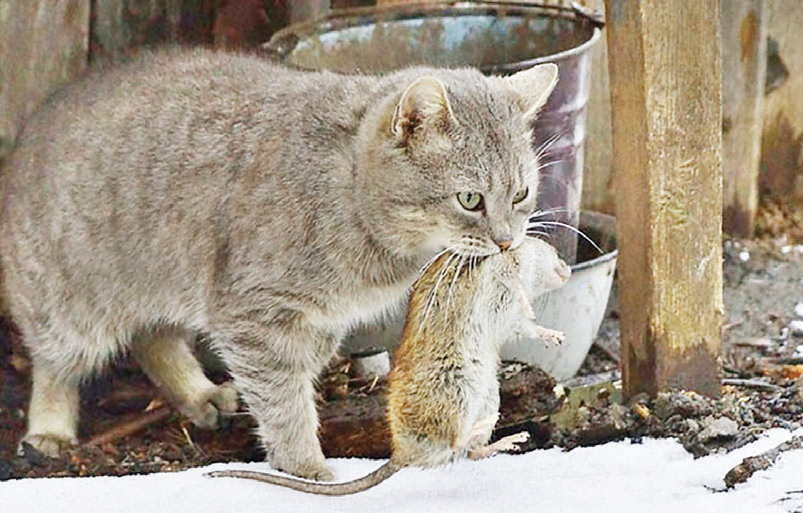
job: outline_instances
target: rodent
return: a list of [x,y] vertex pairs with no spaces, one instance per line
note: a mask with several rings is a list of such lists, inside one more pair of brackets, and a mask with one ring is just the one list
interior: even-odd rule
[[211,477],[234,477],[261,481],[313,494],[339,496],[361,492],[379,484],[403,468],[413,466],[425,468],[441,465],[463,456],[479,460],[501,451],[516,451],[528,438],[528,432],[521,432],[487,444],[499,415],[499,390],[497,378],[500,348],[505,342],[518,338],[539,338],[547,342],[559,343],[564,338],[562,333],[539,326],[534,322],[527,295],[538,296],[562,285],[570,276],[570,269],[558,256],[554,248],[542,240],[526,238],[519,248],[481,259],[465,259],[448,252],[441,254],[418,279],[411,294],[405,326],[388,381],[387,421],[390,427],[392,453],[389,461],[368,475],[346,483],[322,484],[254,471],[227,470],[211,472]]

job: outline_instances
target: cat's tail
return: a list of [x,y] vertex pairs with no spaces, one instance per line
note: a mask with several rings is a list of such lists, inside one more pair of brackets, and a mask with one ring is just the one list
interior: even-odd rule
[[354,494],[371,488],[381,483],[397,472],[401,467],[392,461],[388,462],[366,476],[345,483],[320,483],[255,471],[233,470],[213,471],[205,475],[212,477],[230,477],[255,480],[281,486],[302,492],[320,495],[339,496]]

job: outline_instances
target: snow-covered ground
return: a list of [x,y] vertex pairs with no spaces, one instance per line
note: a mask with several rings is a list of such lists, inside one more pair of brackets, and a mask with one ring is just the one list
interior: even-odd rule
[[[724,492],[724,474],[744,458],[766,450],[792,437],[789,431],[773,430],[760,440],[730,454],[710,456],[695,460],[674,440],[645,439],[641,444],[622,442],[564,452],[557,449],[531,452],[523,455],[501,455],[479,462],[463,461],[444,468],[429,470],[405,469],[374,489],[350,497],[324,497],[312,496],[253,481],[203,477],[210,469],[239,468],[270,470],[266,464],[219,464],[203,469],[129,477],[27,479],[0,483],[0,510],[7,512],[88,513],[92,512],[181,513],[222,512],[240,513],[323,512],[373,513],[526,512],[594,512],[753,513],[803,511],[803,450],[784,453],[770,470],[757,473],[747,482]],[[347,480],[363,475],[379,465],[377,461],[339,459],[330,462],[340,479]]]

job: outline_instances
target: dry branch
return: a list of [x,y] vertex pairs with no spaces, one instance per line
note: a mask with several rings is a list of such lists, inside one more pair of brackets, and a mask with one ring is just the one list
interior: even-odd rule
[[782,452],[799,449],[803,448],[803,436],[795,436],[789,440],[763,453],[743,459],[741,463],[730,470],[726,475],[724,479],[725,483],[728,488],[732,488],[735,484],[746,482],[756,471],[765,470],[772,466]]
[[151,425],[163,421],[169,417],[172,411],[168,405],[163,405],[151,410],[143,413],[131,419],[125,421],[100,434],[94,436],[84,445],[91,446],[99,446],[126,437]]

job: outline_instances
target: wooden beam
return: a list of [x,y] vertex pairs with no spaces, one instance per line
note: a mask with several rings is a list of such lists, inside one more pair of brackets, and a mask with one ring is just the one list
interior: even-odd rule
[[723,227],[726,232],[745,237],[752,236],[758,200],[758,177],[761,143],[762,116],[767,64],[767,26],[768,14],[765,0],[730,0],[722,8],[723,85],[723,194]]
[[720,9],[719,0],[606,0],[607,26],[611,87],[613,143],[613,170],[618,229],[623,392],[626,397],[645,392],[651,395],[670,388],[692,390],[712,396],[719,395],[719,357],[724,309],[722,299],[721,207],[722,203]]

